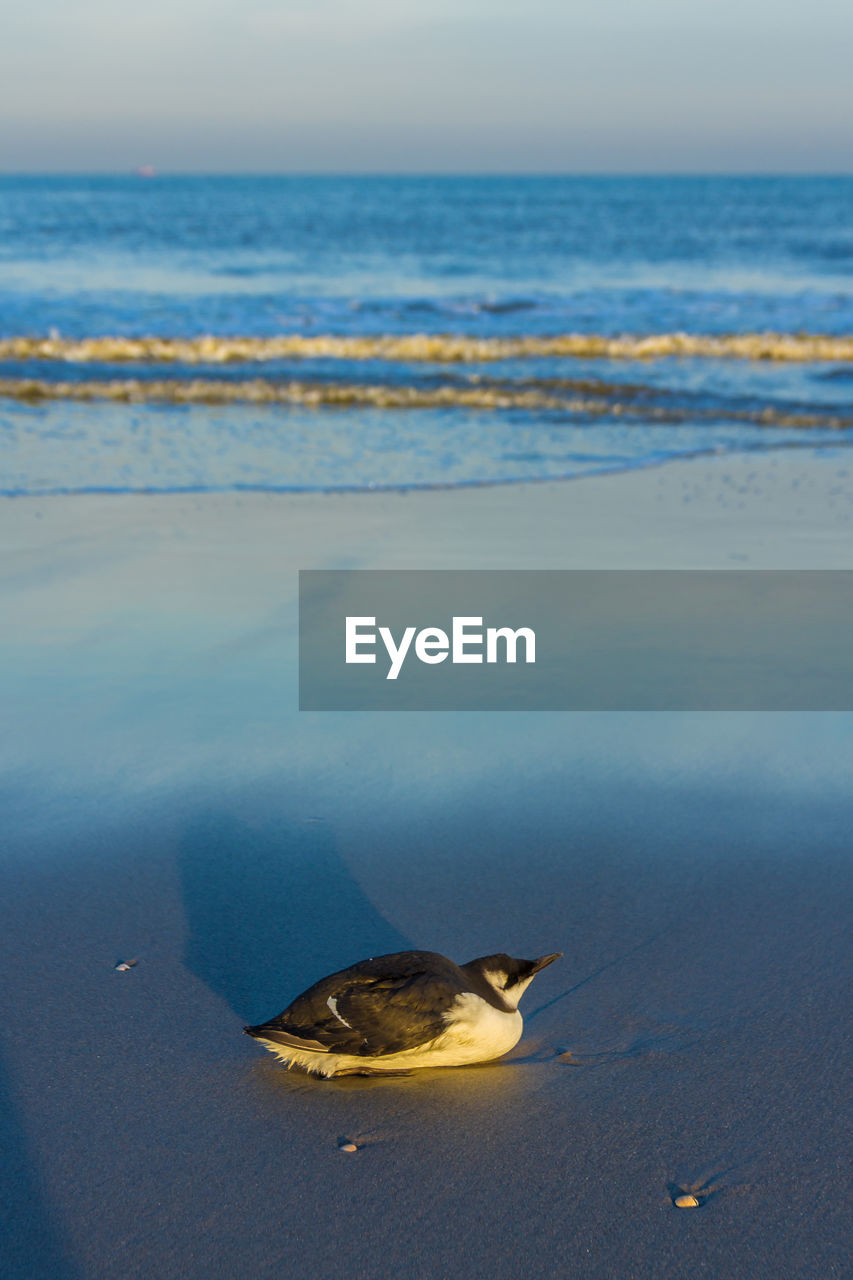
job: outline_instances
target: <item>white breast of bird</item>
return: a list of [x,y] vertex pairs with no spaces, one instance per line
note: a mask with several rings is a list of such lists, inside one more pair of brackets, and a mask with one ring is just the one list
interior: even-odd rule
[[501,1056],[513,1048],[520,1038],[523,1030],[523,1020],[519,1011],[505,1012],[498,1009],[474,993],[466,993],[458,996],[452,1007],[444,1016],[448,1029],[440,1043],[450,1051],[457,1051],[459,1056],[455,1059],[458,1063],[484,1061]]

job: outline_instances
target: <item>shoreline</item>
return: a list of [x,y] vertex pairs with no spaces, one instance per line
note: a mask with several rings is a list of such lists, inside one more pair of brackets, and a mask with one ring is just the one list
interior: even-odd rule
[[139,554],[142,536],[153,572],[157,554],[211,541],[237,561],[240,537],[279,538],[277,546],[256,548],[263,557],[275,553],[279,571],[339,566],[342,547],[348,565],[354,553],[365,567],[494,567],[499,557],[505,568],[657,568],[676,567],[853,568],[853,548],[847,540],[853,524],[853,464],[830,445],[792,451],[697,456],[628,470],[552,479],[453,487],[343,491],[107,492],[0,497],[0,539],[7,552],[63,557],[62,540],[73,535],[75,543],[108,536],[127,543],[127,554]]

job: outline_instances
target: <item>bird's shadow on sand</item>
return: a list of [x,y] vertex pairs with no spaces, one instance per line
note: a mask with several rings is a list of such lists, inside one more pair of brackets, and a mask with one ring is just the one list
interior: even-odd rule
[[335,845],[334,834],[324,822],[247,821],[228,812],[207,812],[199,816],[186,830],[180,844],[178,860],[187,925],[185,965],[247,1023],[270,1018],[313,982],[365,957],[411,949],[412,943],[382,917],[350,872]]

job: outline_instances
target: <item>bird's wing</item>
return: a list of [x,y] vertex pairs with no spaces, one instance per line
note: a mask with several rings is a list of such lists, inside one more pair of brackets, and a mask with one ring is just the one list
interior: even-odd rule
[[425,964],[417,959],[383,968],[381,959],[321,981],[298,998],[276,1018],[251,1031],[257,1036],[266,1030],[273,1039],[277,1032],[286,1044],[296,1040],[318,1051],[375,1057],[395,1053],[430,1042],[447,1029],[443,1015],[465,983],[458,979],[456,965],[449,966],[455,973],[436,973],[434,964]]

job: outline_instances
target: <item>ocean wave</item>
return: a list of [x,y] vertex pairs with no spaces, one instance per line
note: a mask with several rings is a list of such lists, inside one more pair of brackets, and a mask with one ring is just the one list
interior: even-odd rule
[[0,360],[44,359],[77,362],[223,363],[272,361],[287,358],[330,358],[357,361],[376,359],[397,362],[476,363],[539,357],[628,360],[648,360],[669,357],[785,362],[853,362],[853,336],[782,333],[749,333],[714,336],[673,332],[647,335],[614,337],[590,334],[477,338],[451,334],[437,335],[422,334],[371,336],[350,336],[287,334],[268,337],[224,337],[202,335],[190,338],[101,336],[83,339],[13,336],[0,339]]
[[750,423],[759,426],[794,429],[853,430],[853,417],[826,413],[811,413],[768,406],[752,409],[719,406],[704,408],[694,405],[671,407],[620,399],[616,388],[609,394],[560,394],[559,384],[537,387],[485,382],[468,385],[413,386],[386,384],[280,382],[263,379],[232,381],[221,379],[132,379],[57,381],[27,378],[0,379],[0,397],[21,401],[100,401],[135,404],[294,405],[309,407],[364,407],[386,409],[556,410],[581,416],[616,418],[644,423],[679,424],[703,421]]

